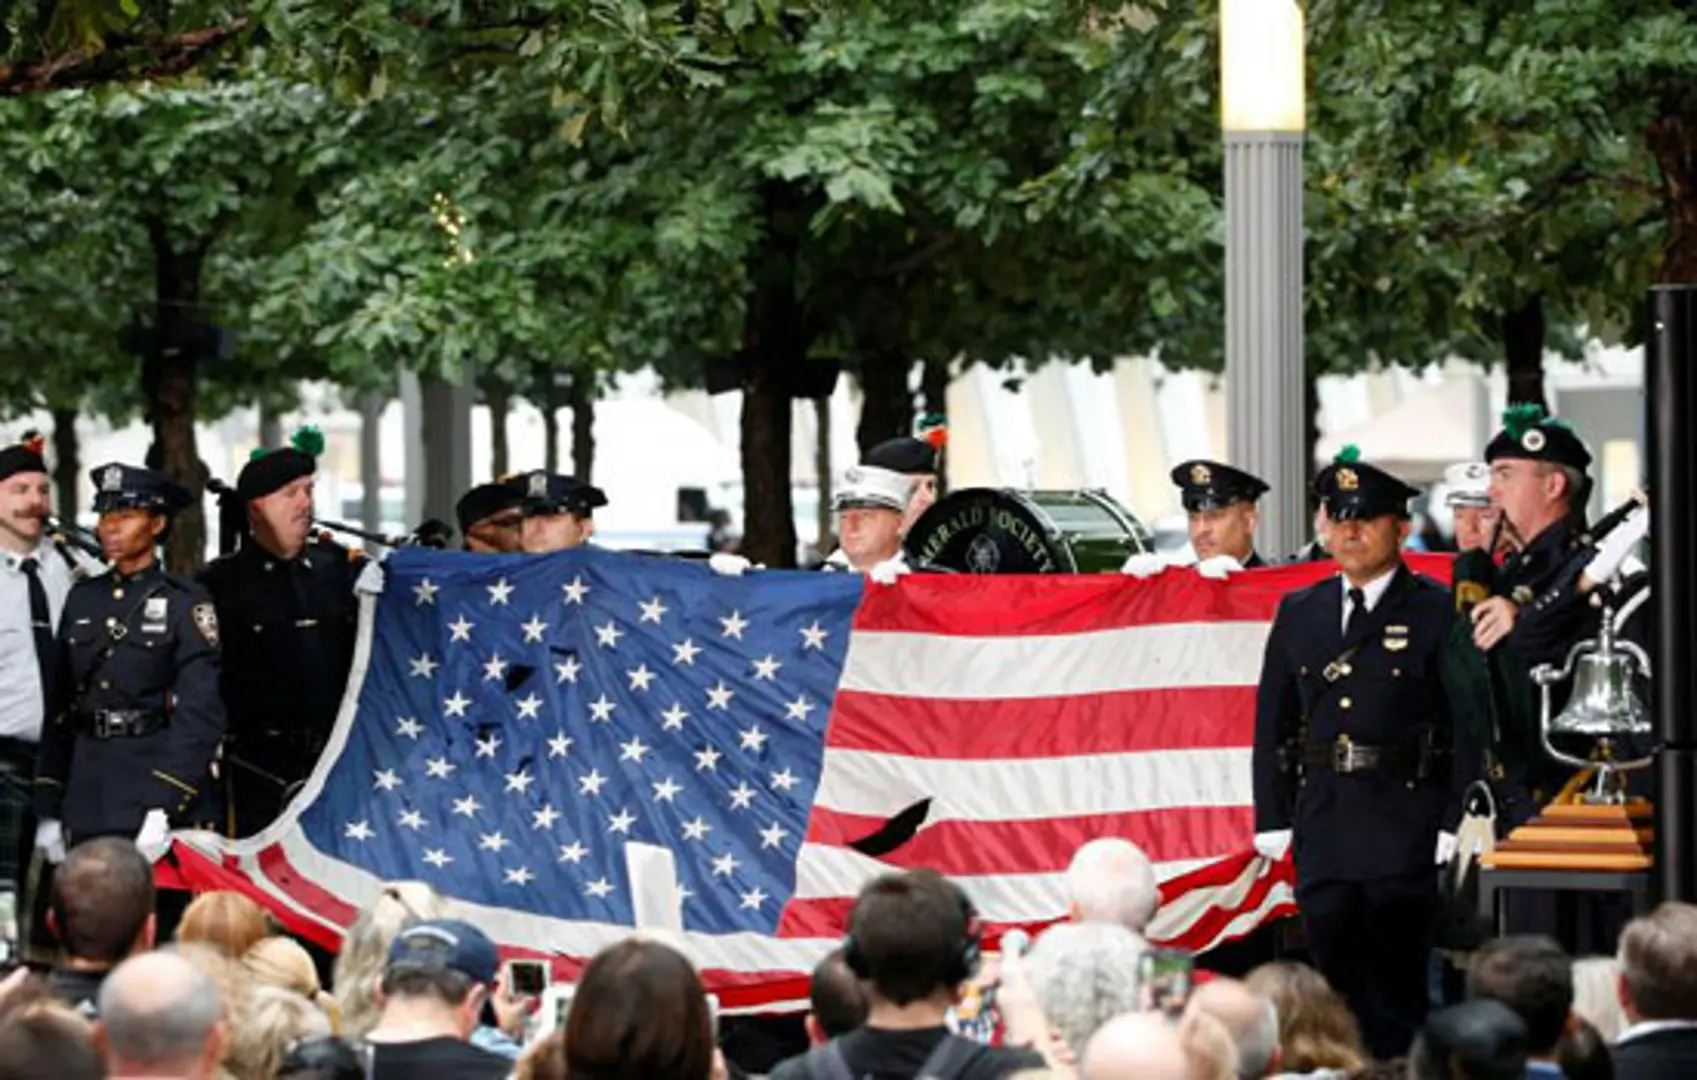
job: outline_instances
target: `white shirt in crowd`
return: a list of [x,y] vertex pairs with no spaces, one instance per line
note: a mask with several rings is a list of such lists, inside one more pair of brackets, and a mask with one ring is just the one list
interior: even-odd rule
[[[44,719],[44,703],[31,616],[28,578],[23,568],[24,556],[9,550],[0,551],[0,736],[38,742]],[[47,596],[53,628],[57,630],[72,580],[69,565],[51,542],[43,542],[34,555],[40,567],[39,575]]]

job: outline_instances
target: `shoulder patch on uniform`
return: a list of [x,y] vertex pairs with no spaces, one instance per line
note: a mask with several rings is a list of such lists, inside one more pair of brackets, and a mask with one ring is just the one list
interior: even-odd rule
[[215,607],[211,602],[202,602],[193,606],[192,615],[195,626],[207,643],[214,648],[219,648],[219,639],[218,622]]

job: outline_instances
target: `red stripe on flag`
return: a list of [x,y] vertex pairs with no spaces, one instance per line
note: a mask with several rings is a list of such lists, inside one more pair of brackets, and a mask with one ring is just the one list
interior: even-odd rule
[[1093,754],[1246,747],[1252,742],[1255,689],[1251,687],[1121,691],[1037,700],[976,700],[907,698],[862,691],[841,691],[835,700],[826,742],[831,749],[865,750],[936,759],[994,759],[1060,757]]

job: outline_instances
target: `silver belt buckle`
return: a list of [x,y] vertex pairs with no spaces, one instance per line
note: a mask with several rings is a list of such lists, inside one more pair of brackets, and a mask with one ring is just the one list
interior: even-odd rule
[[1347,734],[1339,735],[1334,744],[1333,757],[1334,772],[1341,774],[1349,774],[1355,771],[1355,746]]

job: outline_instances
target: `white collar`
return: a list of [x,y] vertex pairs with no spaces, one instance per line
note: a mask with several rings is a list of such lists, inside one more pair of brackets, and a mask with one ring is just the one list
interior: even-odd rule
[[1615,1041],[1615,1046],[1631,1040],[1666,1031],[1697,1030],[1697,1020],[1676,1020],[1650,1020],[1642,1021],[1629,1027],[1620,1034]]
[[22,555],[9,548],[0,551],[0,564],[4,565],[7,570],[15,572],[22,572],[22,562],[27,558],[34,558],[39,566],[45,564],[47,555],[52,549],[50,540],[44,540],[32,554]]
[[[1386,591],[1400,568],[1400,564],[1396,564],[1379,576],[1360,587],[1363,593],[1365,609],[1369,612],[1375,608]],[[1347,578],[1340,574],[1340,578],[1346,609],[1349,603],[1348,594],[1352,586]]]

